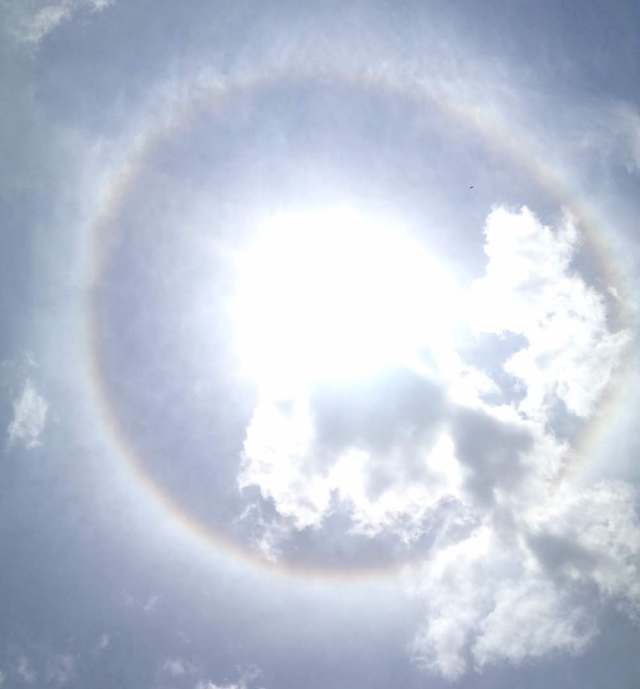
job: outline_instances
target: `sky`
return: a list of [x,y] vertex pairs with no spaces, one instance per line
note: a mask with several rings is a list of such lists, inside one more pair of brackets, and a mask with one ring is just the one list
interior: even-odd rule
[[640,193],[640,7],[637,2],[303,1],[0,0],[0,220],[0,433],[0,688],[187,689],[406,688],[635,689],[640,679],[640,451],[636,420],[640,371],[637,345]]

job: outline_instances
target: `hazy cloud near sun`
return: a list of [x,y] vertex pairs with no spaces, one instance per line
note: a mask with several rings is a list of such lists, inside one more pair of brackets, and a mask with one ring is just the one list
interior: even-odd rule
[[629,343],[630,333],[611,331],[608,315],[611,304],[576,272],[572,260],[581,239],[577,225],[567,216],[558,228],[544,226],[528,208],[512,211],[498,207],[489,214],[485,227],[486,272],[471,288],[472,331],[519,337],[522,344],[501,363],[507,378],[518,383],[523,395],[510,401],[481,369],[468,381],[470,366],[452,356],[437,377],[403,368],[382,375],[379,389],[370,381],[360,387],[319,389],[289,402],[260,399],[246,433],[244,465],[238,480],[241,487],[256,486],[288,527],[280,535],[280,547],[292,530],[320,529],[338,501],[350,508],[353,533],[394,535],[409,545],[429,530],[435,536],[423,566],[411,569],[412,589],[425,606],[425,622],[412,647],[417,664],[455,680],[471,665],[478,667],[505,660],[515,663],[556,651],[579,653],[597,636],[599,613],[609,602],[636,616],[640,602],[640,526],[634,511],[635,492],[625,483],[603,483],[585,490],[562,478],[566,464],[571,462],[573,436],[561,439],[555,426],[560,415],[574,418],[578,429],[593,413]]
[[503,370],[523,391],[522,399],[506,403],[488,373],[469,366],[456,353],[445,358],[435,376],[400,368],[381,373],[371,381],[346,388],[322,386],[286,403],[264,397],[259,400],[246,433],[244,465],[238,481],[242,488],[254,486],[300,529],[320,526],[336,498],[351,506],[355,530],[371,534],[398,527],[404,539],[415,540],[442,500],[454,498],[484,511],[495,503],[497,491],[512,491],[528,483],[532,464],[539,475],[555,476],[569,456],[570,446],[558,439],[553,425],[560,404],[563,414],[584,420],[592,413],[622,357],[630,334],[609,330],[606,297],[590,287],[572,268],[572,258],[581,237],[569,217],[556,230],[545,226],[525,207],[519,213],[496,207],[488,216],[485,228],[486,274],[472,285],[469,309],[474,331],[522,336],[523,345],[503,361]]

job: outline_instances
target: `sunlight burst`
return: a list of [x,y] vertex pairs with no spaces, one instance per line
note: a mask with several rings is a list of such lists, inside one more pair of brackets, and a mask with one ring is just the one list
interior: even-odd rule
[[425,354],[432,360],[445,348],[456,313],[456,291],[448,273],[426,253],[422,245],[401,228],[360,214],[350,209],[341,208],[310,212],[280,213],[269,218],[259,230],[252,244],[237,257],[237,284],[232,306],[237,349],[245,372],[276,396],[287,396],[320,380],[350,380],[365,377],[386,366],[413,365]]

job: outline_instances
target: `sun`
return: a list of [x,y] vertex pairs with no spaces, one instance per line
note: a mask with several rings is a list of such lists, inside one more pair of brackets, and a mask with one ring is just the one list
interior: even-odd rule
[[286,397],[296,391],[326,380],[347,381],[363,378],[387,366],[413,365],[427,354],[431,359],[445,347],[452,330],[451,323],[456,311],[456,292],[450,275],[409,232],[387,218],[371,217],[350,208],[341,207],[321,210],[281,212],[266,218],[247,247],[237,255],[235,263],[236,286],[231,305],[235,345],[243,370],[263,388],[278,396]]

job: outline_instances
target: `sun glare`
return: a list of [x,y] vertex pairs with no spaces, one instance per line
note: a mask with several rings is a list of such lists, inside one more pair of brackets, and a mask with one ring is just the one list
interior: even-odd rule
[[432,356],[448,336],[455,307],[454,289],[450,277],[405,230],[341,207],[322,211],[280,213],[269,218],[259,229],[251,245],[237,257],[236,290],[232,305],[236,344],[243,368],[260,385],[282,395],[322,380],[349,380],[366,376],[385,366],[408,364],[418,360],[425,351]]

